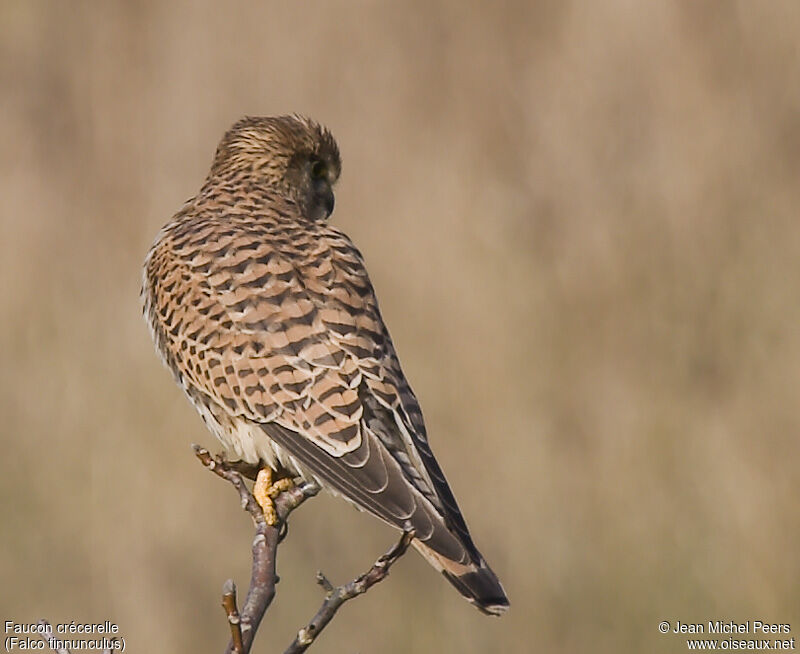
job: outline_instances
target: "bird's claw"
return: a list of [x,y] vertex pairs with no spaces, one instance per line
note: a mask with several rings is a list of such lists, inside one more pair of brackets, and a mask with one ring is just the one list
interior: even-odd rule
[[258,503],[261,507],[266,521],[268,525],[274,526],[279,522],[273,501],[282,492],[288,490],[294,486],[293,480],[287,477],[278,479],[273,482],[273,470],[267,466],[258,471],[253,489],[253,495]]

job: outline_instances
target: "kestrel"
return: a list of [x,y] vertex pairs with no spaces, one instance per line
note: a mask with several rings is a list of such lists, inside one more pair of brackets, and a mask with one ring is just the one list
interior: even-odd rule
[[222,138],[203,186],[160,232],[145,261],[142,294],[144,313],[158,352],[207,425],[231,457],[264,467],[255,486],[267,514],[270,469],[283,469],[296,478],[312,481],[398,529],[415,529],[415,548],[469,600],[485,613],[500,615],[509,605],[504,589],[473,543],[456,500],[430,448],[420,406],[402,370],[361,255],[349,238],[327,222],[334,208],[333,188],[341,169],[338,146],[329,131],[306,117],[293,116],[240,119]]

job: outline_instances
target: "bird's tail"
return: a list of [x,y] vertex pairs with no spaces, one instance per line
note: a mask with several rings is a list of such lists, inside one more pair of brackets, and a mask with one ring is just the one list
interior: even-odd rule
[[441,572],[460,593],[466,599],[485,614],[500,616],[509,609],[509,600],[498,578],[481,557],[478,562],[467,564],[460,563],[445,557],[418,540],[414,539],[413,543],[416,548],[431,565]]

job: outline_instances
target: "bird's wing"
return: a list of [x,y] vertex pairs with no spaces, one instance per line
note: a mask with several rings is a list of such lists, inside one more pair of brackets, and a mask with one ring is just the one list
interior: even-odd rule
[[166,231],[148,259],[146,278],[151,281],[149,313],[159,348],[187,391],[203,394],[229,413],[259,424],[269,436],[322,481],[364,509],[397,527],[414,526],[419,540],[454,562],[466,563],[480,560],[449,486],[428,445],[419,405],[403,374],[378,309],[377,302],[359,252],[344,235],[328,226],[300,228],[245,224],[238,228],[236,216],[212,217]]

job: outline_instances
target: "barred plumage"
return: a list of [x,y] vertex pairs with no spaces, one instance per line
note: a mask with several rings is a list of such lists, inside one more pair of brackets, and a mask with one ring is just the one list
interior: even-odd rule
[[411,525],[416,530],[415,547],[463,593],[484,612],[500,615],[509,604],[501,585],[475,547],[448,484],[429,447],[420,407],[401,369],[360,254],[348,237],[325,221],[334,208],[332,187],[341,172],[338,148],[329,131],[299,115],[272,118],[245,118],[232,127],[219,145],[210,173],[201,189],[161,231],[146,259],[142,292],[144,312],[160,354],[209,427],[232,455],[248,462],[281,465],[300,477],[312,479],[397,528]]

